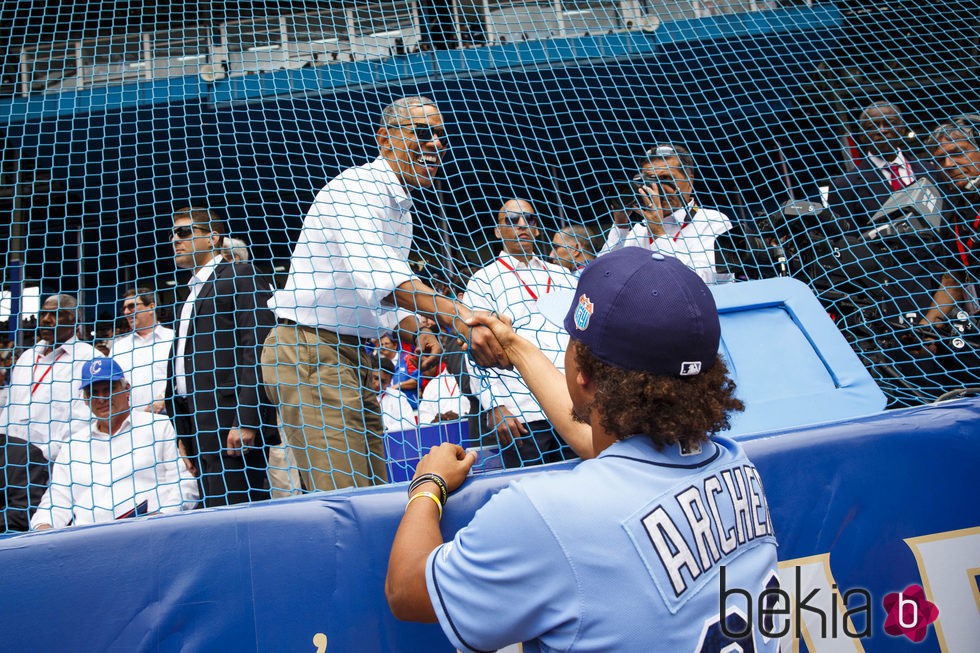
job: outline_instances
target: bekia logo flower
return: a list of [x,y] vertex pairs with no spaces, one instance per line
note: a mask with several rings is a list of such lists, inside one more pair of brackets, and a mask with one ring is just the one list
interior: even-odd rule
[[893,592],[884,597],[883,604],[887,614],[884,629],[887,634],[895,637],[903,635],[915,643],[921,642],[927,635],[929,625],[938,619],[939,609],[935,604],[927,600],[923,588],[916,584],[908,586],[903,592]]

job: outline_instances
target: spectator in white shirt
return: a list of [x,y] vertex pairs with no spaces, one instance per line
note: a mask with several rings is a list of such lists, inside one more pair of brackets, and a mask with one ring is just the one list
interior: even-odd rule
[[[640,173],[633,179],[637,197],[637,207],[631,210],[614,212],[614,223],[599,255],[627,246],[636,246],[677,258],[700,275],[704,281],[711,283],[717,280],[715,243],[718,237],[732,228],[732,223],[723,213],[698,206],[694,195],[694,161],[687,149],[679,145],[664,144],[651,148],[641,162]],[[643,216],[639,223],[631,225],[629,219],[636,214]]]
[[70,439],[60,451],[52,468],[50,485],[31,521],[31,529],[38,530],[111,521],[117,519],[155,513],[177,512],[195,507],[200,496],[197,483],[178,454],[175,432],[169,418],[144,411],[133,411],[130,406],[130,386],[121,367],[112,358],[96,358],[86,363],[81,370],[81,389],[93,415],[90,421],[77,425]]
[[[568,335],[564,331],[548,322],[537,309],[537,302],[560,288],[575,288],[576,278],[567,269],[543,261],[534,254],[539,222],[532,203],[522,199],[512,199],[505,202],[498,213],[494,235],[501,241],[502,250],[496,259],[472,275],[463,302],[476,309],[509,316],[516,331],[533,342],[562,370]],[[525,383],[516,372],[509,370],[487,370],[481,375],[478,370],[470,369],[475,378],[473,390],[479,389],[480,402],[487,415],[487,426],[494,430],[505,466],[510,467],[563,460],[568,450],[561,442]]]
[[11,371],[8,404],[0,414],[0,467],[4,467],[4,512],[5,530],[27,530],[29,518],[47,487],[49,475],[49,461],[53,460],[68,437],[73,421],[90,419],[89,409],[81,399],[81,372],[83,364],[99,355],[91,345],[77,340],[77,301],[70,295],[61,294],[46,298],[39,311],[37,331],[38,342],[19,356]]
[[487,328],[472,328],[465,323],[472,311],[455,300],[439,295],[416,277],[408,263],[413,233],[411,188],[430,188],[438,174],[448,142],[442,115],[432,99],[417,96],[398,99],[384,109],[377,135],[380,155],[374,161],[344,171],[319,192],[306,217],[291,259],[290,271],[284,289],[276,292],[272,304],[280,323],[268,336],[262,356],[263,378],[279,408],[282,430],[295,454],[306,489],[313,491],[374,484],[387,480],[378,395],[371,388],[372,363],[361,344],[395,328],[399,309],[432,315],[444,326],[450,326],[467,339],[480,365],[509,365]]
[[131,328],[131,332],[118,337],[112,343],[110,355],[122,368],[131,387],[131,406],[136,410],[165,413],[164,395],[167,381],[167,368],[175,331],[158,323],[156,312],[157,301],[154,293],[149,288],[140,287],[129,291],[124,295],[122,311]]
[[377,373],[375,389],[379,394],[379,400],[385,433],[406,430],[416,430],[418,423],[418,419],[414,410],[404,392],[392,384],[394,372],[394,366],[391,361],[385,358],[380,358],[379,369]]
[[464,394],[460,386],[459,377],[448,370],[445,363],[440,363],[429,373],[436,372],[429,379],[423,390],[418,410],[418,420],[420,424],[429,424],[444,421],[456,421],[469,414],[470,404],[469,397]]

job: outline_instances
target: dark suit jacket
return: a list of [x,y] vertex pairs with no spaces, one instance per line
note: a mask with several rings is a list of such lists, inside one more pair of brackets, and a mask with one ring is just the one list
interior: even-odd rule
[[177,436],[200,453],[216,453],[223,450],[228,430],[234,427],[250,427],[259,431],[259,442],[278,445],[280,438],[276,423],[276,409],[268,400],[261,384],[260,357],[265,338],[275,322],[274,313],[266,306],[272,294],[266,283],[257,283],[256,273],[250,264],[221,262],[216,268],[212,276],[201,288],[196,299],[191,323],[188,330],[184,361],[188,395],[174,398],[173,374],[176,351],[176,333],[168,373],[169,381],[166,394],[167,410],[173,419]]
[[[864,231],[871,228],[870,218],[878,211],[893,192],[890,181],[886,179],[880,170],[866,160],[860,168],[845,175],[830,180],[828,203],[830,209],[838,219],[844,223],[842,227],[847,232],[857,229]],[[930,175],[935,170],[909,157],[907,160],[916,178]]]

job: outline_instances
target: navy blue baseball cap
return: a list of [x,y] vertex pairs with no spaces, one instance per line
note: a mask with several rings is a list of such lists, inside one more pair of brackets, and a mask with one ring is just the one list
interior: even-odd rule
[[124,380],[125,376],[121,367],[112,358],[104,357],[99,357],[86,362],[83,366],[81,373],[81,388],[83,389],[88,387],[94,383],[102,381],[115,381]]
[[[604,362],[619,368],[641,371],[660,376],[692,376],[708,370],[716,361],[720,339],[720,326],[717,308],[709,288],[697,274],[677,259],[636,247],[626,247],[598,257],[583,270],[573,297],[565,299],[563,325],[571,338],[587,346],[591,353]],[[543,307],[539,301],[539,310],[554,323],[554,302]]]

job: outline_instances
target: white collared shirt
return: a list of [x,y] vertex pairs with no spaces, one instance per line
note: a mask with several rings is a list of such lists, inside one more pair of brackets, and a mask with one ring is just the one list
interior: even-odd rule
[[915,181],[915,176],[910,165],[902,152],[898,151],[896,156],[893,160],[888,161],[874,154],[868,153],[868,159],[879,171],[883,176],[885,180],[891,182],[893,175],[892,166],[898,166],[901,180],[904,186],[908,186]]
[[188,282],[190,292],[181,307],[178,324],[178,333],[174,344],[175,348],[174,369],[174,385],[176,394],[187,395],[185,356],[187,338],[190,326],[194,316],[194,306],[201,287],[209,280],[217,266],[224,260],[216,254],[210,261],[194,272]]
[[134,410],[152,410],[153,401],[163,398],[167,381],[167,368],[175,331],[158,324],[144,337],[135,331],[115,338],[111,346],[110,355],[122,368],[131,387],[131,405]]
[[[569,339],[564,329],[551,324],[537,310],[537,299],[560,288],[575,288],[578,279],[565,268],[544,262],[534,257],[526,264],[502,251],[496,260],[474,273],[468,285],[462,302],[474,310],[496,312],[510,317],[515,332],[533,343],[552,360],[558,369],[564,370],[564,352]],[[505,406],[514,416],[519,416],[526,422],[546,419],[543,412],[519,374],[511,370],[477,369],[468,361],[471,372],[479,383],[481,405],[487,409],[497,406]]]
[[32,529],[43,523],[56,528],[65,526],[70,522],[76,525],[111,521],[135,509],[145,500],[147,504],[142,514],[158,512],[175,512],[192,508],[200,498],[197,483],[178,454],[175,431],[168,417],[136,410],[121,426],[114,436],[100,430],[95,419],[78,426],[58,455],[52,467],[50,484],[31,520]]
[[388,387],[380,394],[379,399],[384,427],[386,433],[407,430],[416,430],[418,423],[418,419],[415,412],[403,391],[394,387]]
[[422,392],[418,410],[418,420],[420,425],[424,425],[439,421],[439,417],[444,414],[450,412],[454,413],[461,418],[469,413],[470,403],[468,397],[461,392],[457,376],[447,371],[444,364],[443,368],[438,375],[429,380]]
[[344,171],[318,193],[305,219],[303,228],[292,255],[289,275],[284,288],[276,292],[270,305],[279,317],[304,325],[362,337],[376,337],[395,326],[398,314],[393,304],[382,305],[397,287],[413,277],[408,261],[413,236],[412,201],[387,161],[379,157],[370,163]]
[[707,284],[717,280],[715,261],[715,244],[717,237],[731,229],[732,225],[728,217],[717,211],[698,207],[690,221],[685,222],[688,210],[694,210],[694,203],[676,211],[664,221],[665,235],[653,236],[645,220],[641,221],[628,230],[613,226],[599,255],[627,246],[635,246],[676,258],[698,273]]
[[81,369],[87,361],[102,356],[91,344],[72,338],[46,354],[42,352],[49,346],[44,340],[22,353],[11,369],[7,407],[0,415],[0,430],[8,435],[28,442],[38,447],[48,460],[52,460],[71,432],[74,420],[87,420],[92,416],[81,396]]

